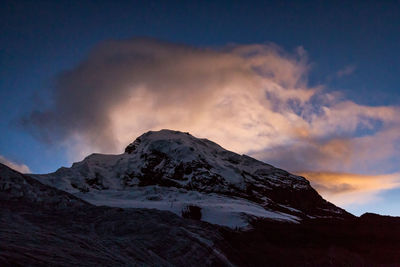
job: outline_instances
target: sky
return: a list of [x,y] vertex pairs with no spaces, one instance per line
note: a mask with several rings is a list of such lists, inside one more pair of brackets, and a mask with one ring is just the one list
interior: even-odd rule
[[0,7],[0,161],[22,172],[47,173],[81,160],[91,152],[122,153],[124,147],[145,131],[166,128],[191,132],[196,136],[213,140],[228,149],[251,156],[306,177],[323,197],[357,215],[367,211],[400,216],[400,50],[400,4],[396,1],[264,1],[248,3],[239,1],[2,1]]

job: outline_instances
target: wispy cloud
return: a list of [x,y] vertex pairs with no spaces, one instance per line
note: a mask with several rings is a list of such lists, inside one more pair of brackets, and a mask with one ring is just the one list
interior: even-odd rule
[[346,66],[342,69],[338,70],[336,74],[338,78],[339,78],[350,75],[356,70],[356,67],[353,65],[349,65],[347,66]]
[[24,164],[19,164],[5,158],[4,156],[0,155],[0,163],[5,165],[13,169],[22,173],[30,173],[30,170],[28,166]]

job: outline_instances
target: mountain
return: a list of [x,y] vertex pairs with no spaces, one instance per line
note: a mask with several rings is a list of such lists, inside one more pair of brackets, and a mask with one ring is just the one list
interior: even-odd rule
[[164,130],[157,132],[149,132],[139,137],[121,155],[108,155],[94,154],[68,168],[62,168],[54,173],[43,175],[24,175],[0,164],[0,266],[276,266],[397,266],[400,261],[400,218],[367,213],[360,217],[354,216],[322,199],[304,178],[289,173],[246,156],[227,151],[211,141],[196,138],[186,133]]
[[43,183],[68,192],[95,205],[102,205],[126,208],[152,208],[171,211],[179,215],[195,216],[204,221],[234,228],[248,226],[251,221],[257,218],[265,218],[296,223],[306,218],[346,218],[352,215],[326,201],[313,189],[305,178],[291,174],[245,155],[240,155],[225,149],[210,140],[197,138],[187,133],[168,130],[146,132],[128,145],[123,154],[115,155],[92,154],[80,162],[73,164],[71,168],[62,168],[51,174],[30,176]]

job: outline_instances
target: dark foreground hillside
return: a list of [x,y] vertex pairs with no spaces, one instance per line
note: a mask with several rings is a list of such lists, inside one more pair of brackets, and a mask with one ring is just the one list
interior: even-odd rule
[[0,266],[138,266],[148,265],[153,266],[174,266],[213,265],[226,266],[231,265],[214,245],[214,240],[221,240],[218,232],[210,225],[194,221],[185,220],[171,213],[154,210],[123,209],[101,207],[54,210],[45,210],[32,206],[19,207],[11,206],[5,207],[2,202],[1,207],[0,230]]
[[248,266],[400,266],[400,218],[396,217],[382,216],[374,214],[365,214],[361,217],[347,220],[329,219],[311,219],[300,224],[278,223],[274,221],[260,221],[254,223],[255,229],[247,232],[240,232],[224,231],[224,241],[232,246],[231,251],[226,251],[229,258],[239,265]]
[[400,258],[400,219],[378,217],[373,215],[367,215],[351,221],[323,220],[312,220],[299,224],[268,222],[257,222],[253,230],[245,232],[238,232],[225,228],[182,218],[169,212],[142,209],[124,209],[101,207],[77,207],[73,209],[42,209],[37,206],[17,205],[1,202],[0,207],[0,266],[165,266],[344,266],[399,266]]

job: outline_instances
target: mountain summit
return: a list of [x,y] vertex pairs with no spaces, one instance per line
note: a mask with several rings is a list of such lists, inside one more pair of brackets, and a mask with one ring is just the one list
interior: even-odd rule
[[348,213],[323,199],[311,186],[305,178],[291,174],[245,155],[240,155],[225,149],[212,141],[197,138],[187,133],[167,130],[150,131],[142,135],[126,147],[125,152],[119,155],[92,154],[80,162],[73,164],[71,168],[61,168],[54,173],[31,176],[44,183],[68,192],[93,204],[120,207],[152,208],[171,211],[181,216],[192,216],[211,223],[234,227],[247,226],[253,219],[262,218],[296,223],[305,218],[329,217],[334,218],[350,217]]

